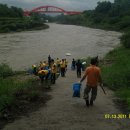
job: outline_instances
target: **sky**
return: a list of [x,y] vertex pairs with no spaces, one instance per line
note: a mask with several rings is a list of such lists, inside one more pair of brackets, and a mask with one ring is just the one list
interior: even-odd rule
[[112,2],[115,0],[0,0],[0,3],[2,3],[6,4],[10,6],[16,6],[21,8],[30,10],[40,6],[50,5],[59,7],[65,9],[63,10],[74,11],[81,11],[93,9],[96,7],[98,1],[108,1]]

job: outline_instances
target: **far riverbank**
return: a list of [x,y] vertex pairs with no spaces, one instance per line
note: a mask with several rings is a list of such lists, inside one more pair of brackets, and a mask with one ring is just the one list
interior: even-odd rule
[[45,24],[41,21],[32,20],[31,18],[0,18],[0,33],[4,33],[17,32],[26,31],[37,30],[46,29],[50,27],[46,24]]

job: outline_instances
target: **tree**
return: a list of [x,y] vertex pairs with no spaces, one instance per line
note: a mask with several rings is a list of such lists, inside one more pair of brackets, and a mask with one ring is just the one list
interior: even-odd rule
[[105,14],[108,13],[112,6],[112,3],[108,1],[103,1],[105,2],[98,2],[98,4],[96,8],[95,7],[95,11],[101,13]]
[[23,10],[21,8],[13,7],[15,6],[9,7],[5,4],[0,4],[0,17],[23,17]]

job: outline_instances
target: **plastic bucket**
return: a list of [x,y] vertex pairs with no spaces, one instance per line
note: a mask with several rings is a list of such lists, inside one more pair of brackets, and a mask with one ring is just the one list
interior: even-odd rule
[[81,85],[80,83],[76,83],[74,84],[73,85],[73,97],[80,97],[80,93]]

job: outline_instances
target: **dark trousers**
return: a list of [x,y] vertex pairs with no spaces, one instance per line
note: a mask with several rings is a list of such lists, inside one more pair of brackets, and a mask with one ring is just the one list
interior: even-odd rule
[[33,74],[36,75],[37,75],[37,69],[35,67],[33,70]]
[[61,76],[64,77],[65,75],[65,68],[61,68]]
[[51,83],[54,84],[55,84],[56,78],[56,73],[52,73],[51,78]]
[[57,67],[57,72],[61,73],[60,72],[60,64],[58,64]]
[[51,74],[49,73],[45,76],[45,80],[47,84],[48,82],[51,78]]
[[45,76],[39,76],[39,77],[41,81],[42,84],[44,80],[44,78]]
[[97,87],[86,86],[86,88],[84,90],[84,98],[85,100],[89,100],[89,94],[91,90],[91,96],[90,100],[93,101],[96,99],[97,93]]
[[74,71],[75,69],[75,65],[72,65],[73,69]]
[[80,78],[81,78],[81,69],[77,69],[77,77]]

